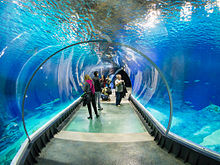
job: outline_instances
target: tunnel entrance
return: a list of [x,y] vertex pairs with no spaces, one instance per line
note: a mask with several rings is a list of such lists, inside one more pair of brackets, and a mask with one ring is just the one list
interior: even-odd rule
[[119,74],[123,77],[122,78],[125,82],[125,86],[127,87],[131,87],[131,81],[127,73],[122,69],[121,69],[116,73]]
[[[125,86],[128,87],[132,87],[130,78],[126,72],[122,69],[118,69],[114,74],[113,78],[112,79],[113,84],[114,83],[116,79],[116,75],[119,74],[122,76],[122,80],[126,81],[125,82]],[[115,88],[115,85],[114,86]]]

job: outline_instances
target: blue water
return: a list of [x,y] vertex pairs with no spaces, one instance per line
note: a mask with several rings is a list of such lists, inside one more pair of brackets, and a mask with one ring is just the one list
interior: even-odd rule
[[[0,1],[0,11],[1,15],[0,24],[0,121],[0,162],[7,164],[11,161],[26,137],[21,122],[21,104],[25,86],[31,75],[39,64],[50,55],[63,47],[76,42],[93,39],[102,39],[123,43],[131,46],[142,52],[153,60],[159,67],[164,74],[171,89],[174,103],[174,115],[171,131],[176,134],[219,153],[220,149],[219,129],[220,117],[219,113],[220,99],[220,20],[219,16],[220,4],[218,0],[173,1],[169,0],[163,1],[116,1],[58,1],[54,0],[46,1],[27,1],[15,0],[13,1]],[[91,74],[95,69],[105,74],[111,74],[123,66],[131,79],[133,90],[133,94],[166,129],[168,123],[169,115],[169,100],[165,86],[160,76],[153,66],[139,54],[123,46],[108,45],[104,43],[80,44],[65,50],[50,59],[37,73],[31,83],[26,96],[25,109],[25,121],[30,135],[64,108],[79,97],[82,91],[78,84],[83,78],[83,74]]]

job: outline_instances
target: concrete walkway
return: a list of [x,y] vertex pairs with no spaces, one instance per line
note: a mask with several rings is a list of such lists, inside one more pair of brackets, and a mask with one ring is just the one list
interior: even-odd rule
[[141,133],[120,134],[104,133],[86,133],[76,132],[66,131],[62,131],[62,132],[56,135],[55,134],[55,138],[60,139],[76,141],[87,142],[98,142],[96,143],[108,142],[112,143],[113,141],[114,143],[121,142],[138,142],[149,141],[153,141],[153,137],[148,134],[147,132]]
[[42,151],[37,160],[39,165],[62,165],[66,164],[79,165],[152,165],[182,165],[184,163],[162,149],[153,141],[153,137],[149,135],[139,119],[129,104],[127,100],[123,100],[121,107],[116,107],[114,103],[113,96],[112,101],[102,103],[104,110],[100,112],[100,118],[91,120],[87,119],[88,112],[86,107],[82,107],[73,117],[64,129],[57,134],[47,145]]
[[105,103],[107,104],[102,104],[103,110],[99,112],[100,117],[96,119],[94,112],[93,113],[93,120],[89,120],[87,119],[88,115],[88,112],[87,107],[81,107],[79,111],[77,112],[76,113],[63,130],[68,131],[77,132],[98,133],[139,133],[146,132],[145,128],[132,108],[129,103],[125,103],[118,107],[111,103]]

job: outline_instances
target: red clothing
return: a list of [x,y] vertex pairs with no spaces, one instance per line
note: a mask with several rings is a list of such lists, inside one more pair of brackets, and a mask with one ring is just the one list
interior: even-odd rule
[[86,81],[90,86],[90,87],[92,94],[95,94],[95,89],[93,83],[93,81],[91,80],[86,80]]
[[101,86],[103,89],[106,85],[106,80],[104,79],[105,80],[101,79],[100,78]]

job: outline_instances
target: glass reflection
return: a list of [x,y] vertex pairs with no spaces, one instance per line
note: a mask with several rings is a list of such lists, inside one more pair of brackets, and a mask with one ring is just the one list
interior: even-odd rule
[[191,21],[192,14],[192,10],[193,8],[190,2],[186,2],[182,8],[180,12],[180,21]]
[[[219,31],[219,12],[220,0],[162,1],[114,1],[110,0],[102,1],[65,1],[51,0],[47,1],[27,0],[16,0],[10,1],[6,0],[0,2],[1,17],[0,22],[0,36],[1,40],[0,49],[0,109],[1,113],[0,120],[0,150],[1,154],[0,162],[10,162],[25,138],[21,118],[20,102],[26,82],[33,71],[43,59],[60,48],[73,43],[89,39],[105,39],[109,41],[117,41],[134,47],[150,57],[160,68],[165,75],[171,88],[174,99],[174,117],[171,131],[198,144],[218,152],[220,151],[219,140],[215,138],[219,136],[219,106],[220,101],[219,70],[220,55]],[[131,79],[134,89],[134,94],[165,127],[168,108],[168,101],[166,91],[156,71],[136,53],[126,49],[104,44],[93,44],[80,47],[69,53],[70,57],[69,61],[64,55],[60,55],[61,59],[55,60],[49,64],[42,67],[40,75],[36,82],[41,82],[42,91],[37,88],[27,95],[27,99],[30,103],[28,110],[41,111],[48,106],[55,105],[62,101],[73,100],[80,92],[77,85],[82,79],[83,75],[87,72],[91,73],[91,68],[99,69],[104,73],[113,73],[119,68],[124,67]],[[50,89],[47,94],[52,98],[45,97],[42,90]],[[84,52],[88,49],[90,53],[83,55],[79,51]],[[71,91],[75,91],[74,96],[70,95]],[[41,115],[37,120],[45,116]],[[47,113],[49,119],[50,114]]]

